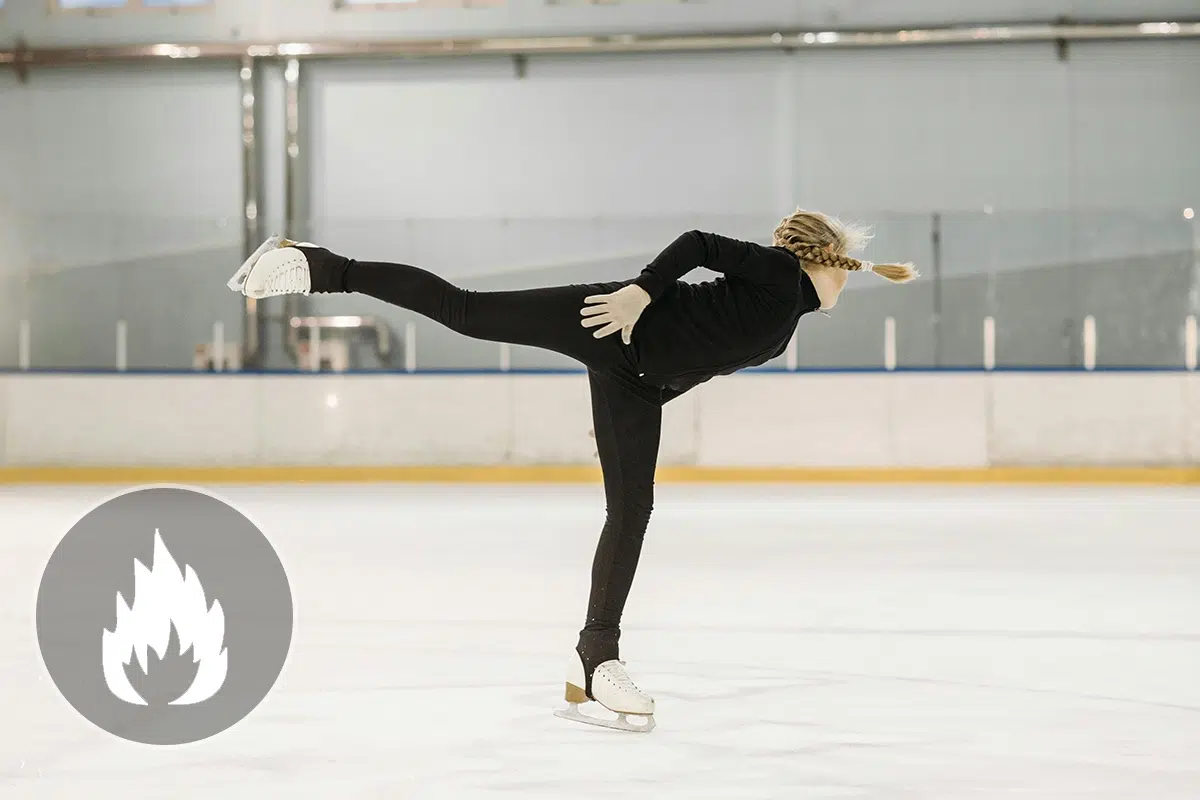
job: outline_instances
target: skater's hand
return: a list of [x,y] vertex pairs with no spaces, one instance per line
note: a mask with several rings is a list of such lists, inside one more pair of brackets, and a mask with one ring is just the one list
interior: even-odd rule
[[586,304],[581,313],[584,318],[581,325],[586,328],[600,327],[593,335],[599,339],[620,331],[625,344],[630,344],[633,330],[643,311],[652,302],[649,294],[639,286],[631,284],[611,294],[590,296],[584,299]]

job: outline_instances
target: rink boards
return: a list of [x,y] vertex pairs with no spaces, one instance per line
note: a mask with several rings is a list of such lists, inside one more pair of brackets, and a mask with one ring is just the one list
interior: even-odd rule
[[[0,377],[0,482],[127,482],[133,480],[256,482],[329,481],[573,482],[594,480],[597,472],[586,377],[580,374],[220,375],[9,374]],[[662,481],[976,481],[1200,483],[1200,422],[1188,411],[1200,407],[1200,377],[1191,372],[954,372],[746,374],[714,380],[666,406],[659,475]]]

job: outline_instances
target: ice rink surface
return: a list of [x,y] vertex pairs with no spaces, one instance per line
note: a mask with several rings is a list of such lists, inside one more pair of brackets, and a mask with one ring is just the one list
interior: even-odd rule
[[84,720],[59,696],[38,655],[33,612],[42,570],[60,537],[112,488],[0,489],[0,798],[80,800],[194,798],[664,798],[1111,799],[1200,799],[1200,492],[1193,490],[846,487],[662,487],[625,621],[622,652],[637,683],[656,697],[658,729],[648,735],[618,733],[559,720],[565,666],[584,612],[592,551],[604,513],[600,487],[328,487],[215,489],[254,519],[275,545],[289,573],[296,602],[296,628],[289,660],[275,689],[249,717],[226,733],[196,745],[158,749],[117,740]]

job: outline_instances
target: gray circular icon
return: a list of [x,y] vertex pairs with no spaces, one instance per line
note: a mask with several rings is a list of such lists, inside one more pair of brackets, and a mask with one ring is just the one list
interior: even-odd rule
[[289,650],[293,628],[293,598],[282,563],[262,532],[238,510],[204,491],[178,487],[153,487],[130,490],[100,504],[80,519],[62,539],[45,568],[37,599],[36,624],[41,655],[58,690],[82,716],[106,731],[130,741],[156,745],[184,744],[212,737],[239,722],[265,698],[279,676]]

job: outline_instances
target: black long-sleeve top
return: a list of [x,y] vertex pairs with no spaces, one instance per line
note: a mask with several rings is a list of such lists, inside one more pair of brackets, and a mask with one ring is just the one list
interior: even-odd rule
[[[820,298],[800,262],[788,249],[769,247],[698,231],[684,233],[647,266],[633,282],[645,290],[652,300],[635,327],[633,339],[643,380],[675,396],[714,377],[762,364],[784,353],[801,315],[820,309]],[[698,266],[722,273],[722,277],[694,285],[679,279]]]

